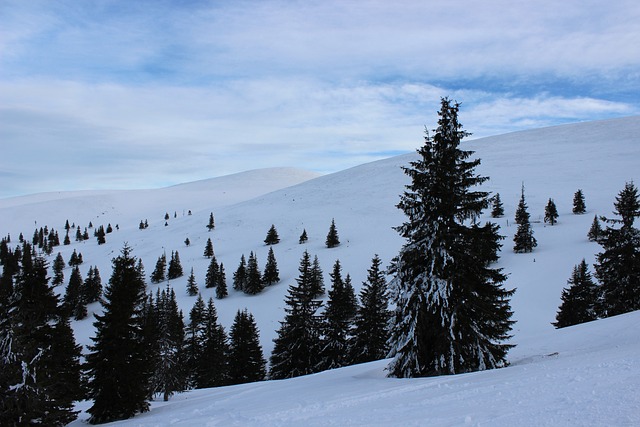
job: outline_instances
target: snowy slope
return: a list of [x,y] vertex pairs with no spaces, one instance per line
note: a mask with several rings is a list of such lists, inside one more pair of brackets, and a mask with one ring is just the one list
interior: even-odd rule
[[[59,193],[0,200],[0,236],[10,231],[13,242],[21,230],[30,239],[36,222],[39,227],[46,224],[62,233],[66,218],[84,227],[90,220],[96,225],[118,224],[120,229],[107,236],[107,244],[98,246],[94,239],[56,248],[67,259],[75,248],[83,254],[85,264],[80,269],[85,276],[90,265],[98,265],[105,284],[111,272],[110,262],[126,241],[143,261],[148,275],[163,252],[179,251],[185,276],[170,283],[176,289],[181,307],[187,314],[196,298],[186,296],[186,277],[192,267],[205,299],[213,295],[213,289],[203,289],[204,275],[210,261],[202,256],[207,237],[212,237],[217,259],[225,264],[229,285],[242,253],[256,252],[259,262],[263,267],[268,249],[263,242],[270,224],[275,224],[282,242],[274,247],[282,282],[253,297],[232,292],[229,298],[215,301],[221,322],[228,330],[237,309],[248,308],[253,313],[261,331],[261,342],[268,358],[279,322],[283,318],[283,299],[288,286],[298,275],[299,259],[306,248],[312,255],[317,255],[325,272],[325,285],[330,286],[329,273],[336,259],[341,259],[344,274],[350,273],[357,292],[366,276],[371,258],[378,252],[386,266],[403,242],[392,228],[402,223],[404,215],[395,206],[407,180],[400,168],[414,158],[414,153],[366,164],[319,178],[298,170],[264,170],[151,191]],[[572,269],[584,257],[591,266],[600,246],[585,239],[594,214],[611,215],[614,198],[627,181],[640,182],[640,117],[584,123],[514,133],[465,143],[483,160],[479,172],[492,178],[483,188],[501,194],[507,215],[497,221],[505,238],[500,265],[509,276],[507,286],[518,288],[511,302],[517,323],[514,330],[514,342],[519,346],[509,355],[514,364],[509,372],[517,374],[481,373],[488,383],[494,382],[501,393],[511,394],[504,382],[517,383],[516,377],[530,368],[517,361],[559,351],[552,346],[547,351],[547,341],[555,340],[562,345],[564,332],[554,331],[551,325],[560,301],[560,293]],[[375,391],[392,396],[396,387],[421,390],[432,387],[382,380],[382,363],[318,375],[323,379],[324,394],[299,404],[308,411],[311,405],[321,413],[322,399],[333,394],[348,395],[352,389],[368,388],[349,379],[354,376],[374,376],[380,384],[367,399],[354,397],[363,413],[373,414],[380,405]],[[539,246],[532,254],[515,254],[511,250],[515,227],[511,224],[523,183]],[[305,378],[286,383],[266,383],[207,392],[199,391],[173,399],[186,401],[202,395],[202,399],[223,400],[235,393],[280,395],[280,387],[291,387],[292,400],[296,387],[305,387]],[[474,382],[453,378],[431,383],[443,388],[466,384],[460,400],[468,400],[474,393],[489,393],[486,389],[475,390]],[[548,198],[554,198],[560,214],[559,225],[546,227],[541,221]],[[92,334],[91,318],[74,323],[77,341],[87,345]],[[332,218],[335,218],[342,245],[328,250],[323,244]],[[571,215],[573,193],[581,187],[586,197],[587,215]],[[469,414],[471,426],[479,423],[470,413],[457,420],[445,417],[437,425],[463,425]],[[272,425],[296,425],[274,409]],[[215,212],[216,229],[210,233],[206,229],[209,212]],[[347,392],[331,391],[331,382],[347,383]],[[309,243],[299,246],[298,238],[304,228],[309,234]],[[396,424],[391,410],[389,418],[380,418],[380,425]],[[149,219],[149,230],[138,230],[140,220]],[[219,408],[203,409],[202,417],[213,416]],[[564,424],[542,419],[529,425]],[[150,423],[167,424],[167,414]],[[420,425],[422,417],[412,418],[406,423]],[[233,421],[220,419],[211,425],[225,425]],[[416,148],[422,143],[422,134],[416,133]],[[90,313],[101,309],[97,303],[88,308]],[[581,348],[563,347],[565,351],[582,352]],[[554,361],[542,358],[541,368]],[[164,213],[172,215],[165,227]],[[183,243],[188,236],[192,244],[188,247]],[[433,391],[433,396],[440,396],[443,390]],[[150,286],[153,291],[166,283]],[[397,398],[397,405],[407,399]],[[487,399],[478,401],[483,407]]]

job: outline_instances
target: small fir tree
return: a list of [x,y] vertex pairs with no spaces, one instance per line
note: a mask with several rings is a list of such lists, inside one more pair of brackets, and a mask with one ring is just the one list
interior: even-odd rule
[[85,303],[82,290],[83,286],[83,278],[77,265],[72,271],[66,290],[63,301],[64,310],[66,317],[72,317],[76,320],[83,320],[87,315],[86,301]]
[[260,381],[264,380],[266,373],[266,361],[264,358],[259,338],[259,332],[253,315],[246,310],[238,311],[236,315],[232,326],[230,330],[229,361],[229,378],[230,384],[237,384]]
[[332,220],[328,234],[325,242],[327,247],[329,248],[333,248],[339,246],[340,244],[339,238],[334,219],[332,219]]
[[303,244],[307,242],[308,240],[308,238],[307,234],[306,229],[303,229],[303,231],[300,236],[299,239],[299,244]]
[[556,321],[552,324],[557,328],[561,328],[578,324],[597,319],[596,308],[598,296],[598,287],[594,282],[584,258],[581,263],[574,267],[571,278],[567,281],[568,287],[563,289],[561,297],[562,301],[556,316]]
[[246,282],[243,289],[246,294],[253,295],[260,293],[264,288],[261,272],[260,272],[256,255],[251,251],[247,264],[246,273]]
[[189,238],[187,237],[184,242],[187,247],[190,246],[191,242]]
[[594,219],[587,235],[588,239],[593,242],[597,242],[600,237],[602,234],[602,229],[597,215],[594,215]]
[[184,275],[180,260],[178,251],[172,252],[171,260],[169,262],[167,277],[170,281]]
[[552,226],[556,224],[557,223],[558,213],[556,206],[553,200],[553,199],[550,198],[545,208],[545,212],[544,221],[545,223],[549,223]]
[[53,278],[51,283],[54,287],[59,285],[63,283],[64,279],[64,275],[63,271],[66,266],[66,264],[63,258],[61,253],[58,253],[54,261],[52,266],[53,274]]
[[197,371],[200,361],[206,339],[204,318],[206,307],[201,295],[199,293],[196,301],[191,309],[189,313],[189,323],[185,330],[185,343],[184,350],[187,375],[187,385],[192,388],[197,386]]
[[516,233],[514,236],[514,252],[519,253],[523,253],[532,252],[537,245],[537,241],[533,236],[533,232],[529,220],[530,216],[527,209],[524,192],[524,186],[523,184],[521,196],[516,213],[515,220],[518,225]]
[[209,220],[207,226],[208,231],[212,231],[215,227],[215,223],[213,214],[211,211],[209,218]]
[[218,277],[218,280],[216,288],[216,299],[222,299],[228,296],[228,292],[226,280],[226,276],[223,263],[220,264],[220,269]]
[[244,291],[246,284],[246,269],[247,267],[245,255],[243,253],[238,267],[235,272],[233,276],[233,288],[238,291]]
[[190,296],[194,296],[198,294],[199,292],[198,285],[197,285],[194,273],[193,268],[191,268],[191,272],[188,279],[187,284],[187,294]]
[[586,211],[586,207],[584,195],[581,189],[578,189],[574,195],[573,200],[573,207],[572,212],[575,214],[584,214]]
[[166,279],[165,273],[167,265],[166,254],[163,253],[158,259],[155,266],[154,270],[152,273],[150,281],[153,283],[160,283]]
[[314,256],[314,258],[311,270],[311,278],[310,291],[313,298],[316,298],[324,295],[325,291],[323,273],[317,256]]
[[208,238],[207,241],[204,251],[203,255],[207,258],[210,258],[214,256],[214,250],[211,238]]
[[262,280],[265,286],[270,286],[280,281],[279,271],[273,248],[269,248],[267,259],[264,270]]
[[265,245],[274,245],[279,243],[280,241],[275,225],[272,224],[268,232],[264,241]]
[[223,327],[218,323],[217,312],[212,299],[210,298],[205,309],[203,322],[204,328],[204,340],[201,354],[196,366],[196,388],[207,388],[220,386],[228,384],[228,354],[229,354],[227,337]]
[[205,288],[212,288],[217,286],[219,274],[219,266],[215,255],[212,255],[211,260],[209,264],[205,278]]
[[491,214],[492,218],[499,218],[503,216],[504,216],[504,208],[499,193],[495,193],[497,194],[493,197],[492,210]]
[[83,297],[84,301],[88,304],[99,301],[102,294],[102,284],[100,274],[98,268],[95,266],[89,268],[89,270],[83,286]]

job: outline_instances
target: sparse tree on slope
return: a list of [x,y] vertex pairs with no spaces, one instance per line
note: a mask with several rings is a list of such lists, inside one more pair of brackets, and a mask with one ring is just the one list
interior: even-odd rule
[[208,238],[203,255],[208,258],[211,258],[214,254],[214,250],[211,238]]
[[190,296],[194,296],[198,294],[199,290],[196,281],[194,273],[193,268],[191,268],[191,272],[187,282],[187,294]]
[[403,195],[398,206],[408,218],[397,230],[407,240],[393,264],[392,296],[396,306],[390,343],[392,360],[388,368],[391,377],[416,377],[459,373],[500,367],[506,365],[506,354],[511,345],[505,344],[512,324],[509,298],[513,293],[502,288],[505,277],[500,270],[490,268],[490,264],[498,260],[499,236],[495,225],[488,223],[483,227],[466,225],[474,221],[488,205],[488,194],[473,189],[488,179],[474,174],[474,170],[479,164],[480,160],[466,161],[473,153],[459,149],[461,139],[469,134],[462,129],[457,117],[459,105],[445,98],[442,102],[437,129],[433,138],[427,134],[424,145],[418,150],[419,158],[403,170],[413,180]]
[[299,239],[299,244],[302,244],[307,242],[308,240],[308,238],[306,230],[307,229],[303,229],[303,231],[300,236]]
[[64,275],[63,271],[66,265],[61,253],[58,253],[54,260],[52,268],[54,276],[53,275],[52,286],[57,286],[63,283],[64,279]]
[[514,236],[514,252],[521,253],[532,252],[537,245],[537,241],[533,236],[533,231],[529,220],[530,216],[527,209],[524,192],[524,186],[523,184],[521,196],[516,213],[515,220],[518,225],[516,233]]
[[63,301],[64,311],[66,316],[71,316],[76,320],[84,319],[87,315],[87,311],[86,304],[82,290],[83,286],[83,278],[77,265],[72,271],[66,290]]
[[200,358],[197,363],[196,372],[196,380],[197,388],[205,388],[221,386],[228,384],[228,343],[226,334],[223,327],[218,323],[217,312],[212,299],[210,298],[205,309],[203,322],[204,326],[204,335],[205,337]]
[[166,254],[163,253],[158,259],[156,263],[154,271],[153,271],[150,279],[152,283],[159,283],[165,280],[166,276],[165,275],[166,267],[167,263],[166,258]]
[[562,303],[556,316],[556,322],[552,324],[557,328],[561,328],[578,324],[594,320],[598,317],[596,307],[599,291],[597,286],[594,282],[584,259],[579,265],[575,266],[571,277],[566,284],[570,285],[562,291]]
[[264,241],[265,245],[274,245],[279,243],[280,241],[275,225],[272,224],[268,232]]
[[246,310],[238,311],[236,315],[230,331],[229,378],[231,384],[239,384],[264,380],[266,373],[266,365],[259,339],[259,332],[253,315]]
[[99,300],[102,294],[102,286],[100,274],[98,268],[94,266],[95,267],[90,267],[86,278],[84,282],[83,289],[83,297],[84,301],[88,304],[95,302]]
[[491,215],[494,218],[499,218],[503,216],[504,214],[504,208],[499,193],[496,193],[496,194],[493,199],[493,205]]
[[183,276],[183,271],[180,260],[178,251],[174,251],[176,252],[172,252],[171,260],[169,262],[167,277],[170,280],[172,280]]
[[243,253],[238,267],[235,272],[233,276],[233,289],[240,291],[244,291],[245,286],[247,278],[246,277],[246,270],[247,268],[246,259]]
[[224,266],[221,262],[216,289],[216,299],[222,299],[228,296],[228,290],[226,280],[226,276]]
[[205,278],[205,288],[212,288],[217,286],[219,274],[219,266],[215,255],[213,255],[209,264]]
[[589,241],[597,242],[598,240],[602,234],[602,229],[597,215],[594,215],[594,219],[587,235]]
[[213,213],[210,213],[209,220],[209,221],[207,225],[207,229],[210,231],[212,231],[215,227],[215,223]]
[[575,214],[584,214],[586,211],[586,207],[584,195],[581,189],[578,189],[574,195],[573,202],[573,207],[572,212]]
[[557,223],[558,214],[556,206],[553,200],[549,199],[545,209],[544,223],[548,223],[553,226]]
[[326,240],[326,245],[328,248],[332,248],[336,247],[340,245],[340,243],[337,230],[334,219],[332,219],[332,220],[328,234]]
[[261,272],[260,272],[256,255],[251,251],[247,264],[246,273],[246,282],[243,290],[247,294],[251,295],[255,295],[261,292],[264,288]]
[[311,280],[310,291],[313,298],[316,298],[324,295],[325,291],[323,273],[317,255],[314,258],[311,270]]
[[265,286],[270,286],[280,281],[279,272],[273,248],[269,248],[267,260],[263,274],[262,280]]

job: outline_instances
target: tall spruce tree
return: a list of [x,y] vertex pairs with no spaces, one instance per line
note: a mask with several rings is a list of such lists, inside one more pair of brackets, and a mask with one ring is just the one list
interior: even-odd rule
[[76,265],[72,271],[66,290],[63,301],[64,312],[67,317],[72,317],[76,320],[83,320],[87,315],[86,302],[84,298],[83,287],[83,279],[79,269]]
[[525,253],[532,252],[537,245],[537,241],[533,235],[533,231],[529,220],[530,216],[527,210],[524,191],[524,185],[522,186],[521,197],[515,215],[515,220],[518,225],[517,231],[514,236],[514,252],[519,253]]
[[211,240],[209,237],[206,243],[203,255],[207,258],[211,258],[214,254],[214,250],[212,241]]
[[296,280],[296,284],[290,285],[285,301],[285,318],[277,332],[277,336],[274,340],[274,348],[270,358],[271,366],[269,374],[271,379],[278,379],[291,378],[316,372],[319,361],[320,339],[320,321],[316,313],[322,302],[316,299],[311,289],[312,283],[312,267],[309,253],[305,251],[300,262],[299,271],[299,276]]
[[325,292],[323,273],[317,255],[314,258],[313,263],[311,269],[311,282],[310,289],[311,295],[315,298],[322,296]]
[[197,295],[199,291],[197,283],[195,277],[194,272],[192,267],[191,270],[187,283],[187,293],[189,296],[193,296]]
[[202,347],[202,352],[196,366],[196,384],[197,388],[205,388],[221,386],[228,384],[228,355],[229,353],[227,337],[223,327],[218,323],[217,312],[212,298],[209,298],[204,314],[203,322],[204,330],[204,341]]
[[207,228],[210,232],[211,231],[215,228],[215,223],[213,214],[211,211],[209,218],[208,225],[207,223]]
[[102,294],[102,284],[100,274],[98,268],[95,266],[90,267],[86,278],[83,285],[83,297],[84,301],[88,304],[95,302],[99,300]]
[[633,183],[626,183],[625,187],[616,198],[614,214],[620,217],[620,219],[611,219],[603,218],[608,225],[602,232],[598,242],[604,250],[597,255],[597,261],[595,265],[596,277],[600,281],[602,293],[602,311],[601,316],[608,317],[640,309],[640,230],[634,227],[635,218],[640,217],[640,199],[637,188]]
[[233,288],[239,291],[243,291],[246,285],[247,277],[246,271],[247,267],[246,258],[242,253],[240,262],[233,276]]
[[220,270],[216,257],[212,254],[211,260],[209,264],[205,278],[205,288],[212,288],[217,286]]
[[481,160],[466,161],[473,153],[459,148],[462,138],[468,135],[458,121],[459,105],[444,97],[441,103],[438,126],[432,139],[427,132],[424,146],[417,150],[420,157],[403,170],[412,180],[398,205],[409,219],[396,230],[407,240],[393,265],[392,295],[396,308],[390,343],[392,360],[388,368],[391,377],[415,377],[466,372],[500,367],[506,365],[506,354],[511,345],[503,343],[508,339],[512,323],[509,298],[514,292],[505,290],[502,285],[506,278],[499,269],[491,269],[489,265],[497,260],[500,236],[495,225],[488,223],[481,228],[474,222],[488,204],[488,193],[473,189],[489,178],[475,175],[474,171]]
[[259,332],[253,315],[246,310],[238,311],[230,330],[229,357],[229,378],[230,384],[237,384],[260,381],[264,380],[266,373],[266,365],[259,339]]
[[259,269],[257,258],[253,251],[250,254],[247,264],[246,273],[246,281],[243,290],[246,294],[255,295],[261,292],[264,288],[264,286],[261,273]]
[[58,253],[54,261],[52,266],[53,276],[52,283],[51,281],[52,286],[57,286],[62,284],[64,280],[64,275],[63,271],[66,265],[61,253]]
[[269,250],[265,267],[262,278],[262,280],[265,286],[270,286],[280,281],[279,271],[273,248],[269,248]]
[[388,307],[389,299],[384,271],[380,269],[381,261],[377,253],[372,260],[371,266],[368,271],[367,281],[363,283],[360,294],[360,301],[355,320],[355,330],[350,345],[351,360],[355,363],[362,363],[386,358],[389,349],[388,340],[390,335],[389,324],[391,313]]
[[167,274],[167,279],[172,280],[183,276],[183,271],[180,260],[178,251],[172,252],[172,256],[169,262]]
[[594,219],[590,228],[587,235],[589,241],[597,242],[600,237],[602,234],[602,229],[597,215],[594,215]]
[[340,244],[339,238],[334,218],[332,220],[328,234],[326,238],[326,242],[325,243],[328,248],[333,248],[339,246]]
[[593,280],[585,260],[583,259],[581,263],[574,267],[571,278],[567,281],[568,287],[563,289],[561,297],[562,301],[556,316],[556,321],[552,324],[557,328],[561,328],[578,324],[590,321],[597,319],[597,309],[599,289]]
[[494,218],[499,218],[503,216],[504,216],[504,208],[499,193],[495,193],[497,194],[493,197],[493,204],[492,208],[491,215]]
[[273,245],[277,244],[281,241],[280,240],[279,236],[275,227],[276,226],[272,224],[270,228],[267,233],[264,243],[267,245]]
[[544,223],[548,223],[552,226],[556,224],[557,223],[558,213],[557,208],[554,201],[550,198],[548,201],[547,205],[545,206],[545,210]]
[[147,399],[150,394],[150,369],[142,334],[143,319],[142,307],[146,298],[144,278],[140,273],[130,247],[125,244],[119,256],[112,260],[113,270],[104,294],[103,307],[103,314],[95,316],[96,336],[92,338],[94,344],[88,348],[92,351],[87,357],[87,364],[91,378],[89,383],[90,395],[95,401],[88,411],[91,416],[88,422],[95,424],[130,418],[137,413],[147,411],[149,407]]
[[203,350],[206,337],[204,320],[206,307],[201,295],[199,294],[192,308],[189,313],[189,322],[185,332],[185,362],[188,374],[187,379],[188,386],[193,388],[197,386],[197,371]]
[[150,279],[152,283],[160,283],[166,279],[165,270],[166,272],[167,263],[166,254],[163,253],[158,259],[155,266]]
[[223,263],[220,264],[220,269],[218,277],[218,280],[216,288],[216,299],[222,299],[228,296],[228,290],[226,280],[226,275]]
[[578,189],[574,195],[573,202],[573,207],[572,212],[575,214],[584,214],[586,211],[586,207],[584,195],[581,189]]

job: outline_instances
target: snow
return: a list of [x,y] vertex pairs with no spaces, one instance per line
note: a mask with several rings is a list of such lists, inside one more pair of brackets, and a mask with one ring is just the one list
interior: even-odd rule
[[[499,266],[508,274],[507,287],[517,289],[512,299],[515,321],[513,342],[518,346],[509,353],[510,368],[441,378],[402,380],[385,378],[385,360],[294,379],[195,391],[176,395],[168,402],[154,402],[152,411],[121,424],[142,425],[438,425],[640,425],[640,412],[637,385],[640,378],[638,312],[562,330],[552,328],[561,293],[574,266],[584,258],[591,267],[600,247],[586,238],[594,214],[611,216],[616,195],[628,181],[640,182],[640,116],[518,132],[464,142],[462,148],[474,150],[483,162],[477,171],[492,178],[481,189],[500,193],[506,215],[497,221],[505,238]],[[60,251],[67,261],[74,248],[83,254],[82,277],[92,264],[98,266],[104,284],[111,274],[111,261],[126,241],[143,261],[149,276],[160,254],[178,249],[184,272],[192,267],[205,300],[214,295],[214,289],[204,289],[204,277],[209,260],[202,256],[207,238],[211,236],[217,260],[224,263],[231,296],[215,302],[220,321],[228,331],[237,310],[246,308],[255,316],[266,358],[270,354],[276,332],[284,315],[284,298],[289,284],[297,277],[299,261],[305,249],[320,260],[327,288],[330,284],[329,272],[336,259],[340,259],[344,276],[350,273],[357,294],[375,253],[386,266],[404,242],[393,229],[406,219],[395,206],[408,179],[400,169],[416,157],[410,153],[323,176],[297,169],[266,169],[154,190],[51,193],[0,200],[0,236],[10,233],[14,244],[21,230],[29,241],[36,226],[55,227],[63,240],[65,219],[80,226],[118,224],[120,229],[106,236],[107,244],[98,246],[94,238],[81,243],[56,248],[50,260]],[[269,247],[262,242],[273,223],[282,241],[273,246],[282,281],[258,295],[248,296],[231,290],[231,278],[243,254],[255,253],[263,270]],[[531,254],[514,254],[512,250],[515,227],[513,218],[523,184],[538,246]],[[91,313],[100,310],[99,304],[91,304],[88,319],[72,322],[78,342],[87,346],[93,333]],[[171,282],[185,315],[196,300],[186,294],[187,275]],[[553,197],[560,215],[556,226],[543,224],[544,206]],[[571,214],[573,193],[582,188],[588,209],[585,215]],[[323,243],[334,217],[341,245],[328,250]],[[210,211],[215,215],[216,229],[209,233],[206,228]],[[305,228],[310,241],[300,246],[297,239]],[[138,223],[148,218],[150,227],[138,231]],[[71,425],[83,425],[84,413]],[[152,291],[167,284],[148,284]],[[64,269],[66,284],[72,269]],[[416,149],[423,137],[416,133]],[[489,220],[489,209],[480,221]],[[165,227],[165,212],[171,217]],[[192,245],[183,244],[188,236]]]

